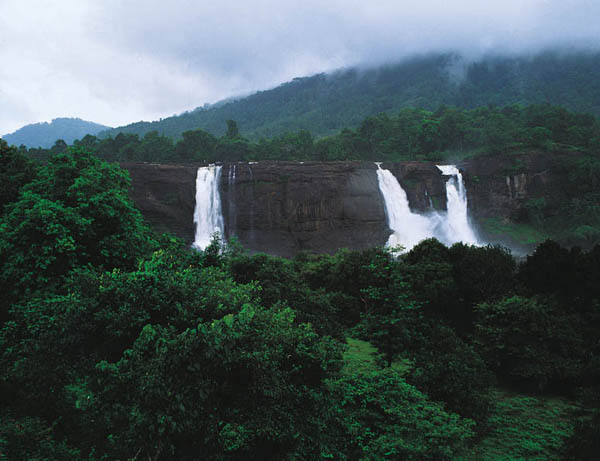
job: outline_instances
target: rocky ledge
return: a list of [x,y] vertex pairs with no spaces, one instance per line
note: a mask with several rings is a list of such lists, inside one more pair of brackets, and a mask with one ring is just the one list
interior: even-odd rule
[[[236,235],[242,244],[252,252],[262,251],[288,257],[302,250],[331,253],[341,248],[360,249],[384,244],[391,233],[386,223],[384,204],[378,186],[375,164],[362,162],[301,163],[291,162],[273,162],[243,163],[223,163],[219,185],[226,236]],[[526,221],[526,202],[532,198],[545,196],[553,186],[554,180],[543,155],[528,154],[514,157],[481,157],[459,164],[467,187],[470,218],[487,241],[498,241],[512,246],[513,242],[486,233],[484,223],[491,218],[497,222],[513,223]],[[195,184],[198,164],[162,164],[129,163],[121,165],[129,171],[132,181],[132,198],[149,223],[160,232],[172,232],[191,244],[194,238]],[[382,163],[394,174],[407,193],[411,209],[418,212],[446,209],[445,179],[434,163],[419,162]]]
[[[341,248],[361,249],[385,243],[390,233],[386,221],[383,201],[379,190],[375,164],[361,162],[303,163],[281,162],[225,163],[221,169],[220,190],[226,237],[235,235],[249,251],[262,251],[285,256],[291,256],[302,250],[331,253]],[[195,201],[195,181],[198,164],[167,165],[137,163],[122,164],[132,177],[132,198],[150,224],[160,232],[170,231],[191,244],[194,236],[193,216]],[[444,179],[435,165],[415,162],[400,164],[385,164],[396,176],[406,190],[412,209],[424,211],[434,206],[442,210],[445,205]]]

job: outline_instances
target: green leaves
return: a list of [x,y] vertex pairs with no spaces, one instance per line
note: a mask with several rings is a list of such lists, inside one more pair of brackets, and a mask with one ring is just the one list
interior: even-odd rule
[[333,371],[325,365],[339,354],[333,343],[319,337],[309,328],[295,328],[291,311],[268,311],[247,305],[240,311],[178,333],[172,328],[156,325],[145,325],[132,347],[114,364],[100,362],[97,368],[98,413],[106,416],[106,426],[112,428],[114,441],[120,453],[135,453],[137,447],[143,447],[143,453],[155,453],[160,447],[178,457],[191,450],[200,450],[210,459],[219,459],[226,453],[268,456],[286,446],[294,447],[306,437],[305,431],[316,431],[316,422],[311,415],[317,412],[322,383]]
[[38,177],[22,189],[19,200],[7,207],[0,223],[0,287],[15,300],[30,291],[56,283],[75,267],[91,264],[108,268],[117,267],[134,268],[138,258],[147,253],[152,244],[148,228],[144,225],[140,214],[133,206],[128,196],[128,180],[126,174],[115,165],[110,165],[95,158],[81,150],[73,149],[69,154],[59,155],[51,159],[48,164],[40,168]]
[[465,454],[468,442],[473,435],[472,428],[474,424],[471,420],[462,420],[459,416],[445,411],[441,405],[430,401],[427,397],[412,386],[406,383],[398,370],[392,367],[360,374],[347,375],[331,384],[333,391],[339,400],[339,411],[353,450],[348,453],[350,459],[382,460],[387,459],[454,459]]
[[506,380],[529,386],[532,390],[543,391],[548,386],[565,386],[579,374],[584,358],[582,339],[580,333],[583,329],[575,317],[562,314],[555,305],[541,299],[512,296],[493,303],[482,303],[476,307],[477,320],[475,333],[476,343],[490,367]]
[[37,165],[26,156],[23,152],[19,152],[16,148],[8,146],[5,140],[0,140],[0,214],[2,214],[4,206],[17,200],[21,188],[30,182],[35,178],[37,171]]
[[[217,239],[206,252],[191,252],[181,241],[163,235],[159,250],[127,198],[128,179],[122,171],[77,150],[52,159],[29,185],[18,187],[17,198],[6,205],[0,223],[0,285],[7,310],[0,334],[0,397],[7,410],[0,418],[0,450],[15,458],[164,459],[407,459],[468,459],[467,446],[487,416],[491,376],[479,355],[503,378],[520,385],[571,391],[577,379],[593,386],[597,380],[597,286],[598,252],[567,251],[547,243],[521,267],[520,276],[529,297],[511,295],[524,289],[515,283],[515,261],[503,248],[456,245],[449,249],[431,239],[398,259],[382,248],[328,255],[301,255],[293,260],[244,253],[238,249],[223,251]],[[344,338],[344,328],[351,328],[378,348],[378,357],[359,354],[342,369],[341,344],[331,337]],[[568,431],[555,432],[551,424],[535,426],[552,437],[518,441],[526,453],[542,453],[541,441],[550,439],[554,452]],[[593,449],[595,418],[582,418],[584,449]],[[496,430],[506,420],[509,434],[517,423],[497,413],[512,408],[498,406],[487,429]],[[364,125],[367,136],[384,136],[378,130],[385,120]],[[431,136],[443,128],[432,122],[427,130]],[[380,353],[390,366],[381,370]],[[353,142],[354,135],[346,132],[344,142]],[[471,339],[475,303],[475,332]]]

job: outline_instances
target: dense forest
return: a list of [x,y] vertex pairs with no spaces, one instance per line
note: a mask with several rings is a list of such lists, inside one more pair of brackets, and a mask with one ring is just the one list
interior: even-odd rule
[[[129,199],[127,172],[88,152],[81,142],[39,162],[0,140],[0,400],[0,457],[4,459],[369,459],[592,459],[599,453],[600,403],[600,245],[586,251],[546,241],[520,263],[503,247],[446,246],[429,239],[397,258],[384,247],[357,252],[344,250],[334,255],[299,254],[293,260],[246,252],[234,240],[224,243],[217,234],[206,251],[191,250],[172,236],[153,234]],[[238,139],[232,123],[227,143]],[[399,119],[382,117],[373,120],[393,124]]]
[[[151,130],[141,138],[137,135],[120,133],[115,137],[104,138],[88,135],[74,141],[74,145],[89,150],[102,159],[121,162],[141,161],[162,163],[175,162],[256,161],[262,160],[316,161],[359,160],[377,161],[438,160],[468,156],[514,153],[528,149],[551,153],[567,151],[576,152],[597,152],[600,148],[600,121],[592,115],[569,112],[563,108],[545,104],[526,106],[515,105],[500,107],[488,106],[470,110],[443,106],[433,112],[422,109],[404,109],[396,115],[381,114],[364,119],[356,129],[346,128],[331,136],[316,138],[308,131],[289,132],[277,137],[252,141],[241,135],[237,121],[227,119],[225,135],[218,137],[200,129],[185,131],[179,141]],[[49,149],[31,149],[21,146],[20,151],[43,161],[50,155],[65,152],[69,145],[63,140],[59,140]]]
[[398,64],[368,69],[352,69],[297,79],[270,90],[262,91],[247,97],[151,122],[140,122],[106,131],[103,135],[115,137],[120,133],[136,134],[141,137],[151,131],[177,139],[181,138],[183,132],[200,128],[216,136],[225,134],[225,122],[229,119],[237,120],[243,135],[252,140],[279,136],[285,133],[306,130],[316,136],[331,135],[346,127],[356,127],[367,117],[381,113],[396,114],[403,108],[421,108],[435,110],[442,105],[470,108],[491,105],[526,105],[548,103],[561,106],[573,111],[590,113],[600,117],[600,84],[596,77],[600,71],[600,54],[548,52],[529,57],[488,57],[474,62],[457,55],[435,55],[414,57]]
[[[541,153],[548,159],[549,169],[560,183],[544,197],[531,198],[524,206],[525,213],[515,219],[515,233],[521,225],[528,225],[541,235],[555,239],[563,244],[589,246],[600,240],[600,156],[600,122],[593,115],[573,113],[561,107],[546,105],[521,106],[513,105],[504,107],[482,107],[470,110],[443,106],[434,112],[421,109],[404,109],[396,115],[383,114],[367,118],[355,129],[347,128],[332,136],[317,138],[307,131],[286,134],[274,138],[252,141],[241,136],[236,122],[228,119],[226,134],[219,138],[199,129],[184,132],[182,138],[177,141],[153,131],[140,138],[134,134],[119,134],[114,138],[100,138],[90,135],[74,142],[74,146],[85,149],[108,161],[125,162],[141,161],[161,163],[178,162],[198,163],[273,160],[318,161],[358,160],[371,161],[399,161],[412,160],[457,162],[461,159],[472,157],[503,158],[509,165],[505,174],[526,173],[524,157],[529,153]],[[50,155],[67,152],[68,144],[60,139],[51,149],[26,149],[23,145],[19,152],[46,162]]]

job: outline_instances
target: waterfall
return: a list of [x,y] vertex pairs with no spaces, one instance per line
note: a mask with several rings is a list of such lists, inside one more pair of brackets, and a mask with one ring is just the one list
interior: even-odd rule
[[218,231],[223,238],[224,227],[219,190],[219,181],[221,173],[221,166],[211,165],[207,167],[199,167],[196,180],[196,201],[194,215],[194,222],[196,226],[195,237],[193,246],[202,250],[208,246],[214,233]]
[[461,241],[470,244],[477,244],[478,242],[468,220],[466,191],[462,177],[458,169],[453,165],[438,166],[444,176],[451,176],[446,183],[447,212],[434,211],[423,214],[413,213],[410,209],[407,194],[392,173],[388,170],[384,169],[377,163],[377,174],[379,186],[384,202],[388,226],[392,232],[386,244],[391,247],[402,245],[407,251],[424,239],[433,237],[448,245]]
[[257,162],[249,162],[248,167],[247,165],[250,180],[249,183],[248,195],[250,204],[250,211],[249,224],[248,239],[250,242],[254,242],[255,233],[254,230],[255,201],[254,198],[254,182],[252,169],[250,165]]
[[470,225],[468,218],[467,196],[462,175],[455,165],[437,165],[443,175],[450,176],[446,183],[447,206],[446,235],[452,243],[460,241],[470,244],[478,244],[478,241],[473,230]]
[[229,168],[228,179],[228,188],[227,192],[228,200],[228,238],[234,234],[236,227],[236,216],[235,197],[236,193],[235,188],[236,168],[236,164],[231,164]]
[[429,209],[431,210],[435,210],[435,208],[433,204],[432,200],[427,191],[426,189],[425,191],[425,196],[428,201],[429,205]]
[[392,232],[388,239],[386,245],[392,247],[398,245],[402,245],[407,251],[424,239],[434,235],[435,228],[438,224],[434,219],[411,212],[408,200],[406,193],[392,173],[388,170],[381,168],[380,164],[377,164],[377,174],[380,192],[383,196],[388,225]]

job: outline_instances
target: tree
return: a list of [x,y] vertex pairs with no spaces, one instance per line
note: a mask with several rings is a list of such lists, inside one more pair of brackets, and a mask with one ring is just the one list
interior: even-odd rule
[[90,264],[106,267],[134,268],[139,258],[148,252],[153,244],[149,231],[128,195],[129,179],[126,172],[114,164],[109,164],[98,159],[78,148],[73,148],[69,153],[52,157],[47,164],[40,168],[37,178],[22,189],[21,198],[6,208],[5,214],[0,221],[0,286],[7,297],[16,296],[21,297],[32,291],[57,281],[75,267]]
[[242,254],[229,258],[227,264],[237,283],[257,282],[261,286],[260,295],[261,303],[266,307],[274,307],[282,305],[287,305],[295,310],[297,322],[312,324],[318,333],[339,338],[343,338],[339,311],[331,300],[331,295],[321,288],[311,289],[306,282],[295,269],[293,263],[284,259],[263,254],[250,255]]
[[320,447],[305,444],[312,439],[317,439],[321,429],[318,419],[322,404],[323,381],[335,370],[331,364],[336,355],[334,345],[322,339],[306,326],[295,328],[291,311],[267,311],[247,305],[239,312],[179,333],[168,327],[147,325],[131,348],[117,363],[102,362],[98,366],[97,386],[90,389],[96,404],[94,409],[110,431],[115,457],[130,457],[138,453],[156,460],[162,454],[179,459],[193,459],[201,452],[206,459],[221,459],[225,457],[271,459],[296,453],[306,457],[319,457]]
[[363,337],[377,347],[384,357],[389,367],[400,353],[416,348],[422,340],[422,305],[414,300],[410,289],[391,254],[383,252],[379,259],[360,269],[370,274],[370,283],[365,287],[360,289],[360,297],[364,305],[364,310],[361,314],[361,321],[357,329]]
[[462,318],[464,310],[459,294],[459,290],[454,278],[453,267],[450,258],[450,250],[440,242],[433,238],[424,240],[414,247],[403,258],[401,269],[405,274],[416,299],[423,303],[425,312],[434,317],[440,317],[456,326],[462,326]]
[[63,140],[62,139],[58,139],[52,147],[51,150],[52,154],[63,154],[67,152],[68,147],[67,143]]
[[516,263],[508,249],[497,245],[490,245],[483,247],[470,246],[462,243],[457,243],[452,246],[449,251],[454,277],[461,299],[462,312],[459,318],[454,323],[462,331],[468,331],[472,328],[473,315],[472,310],[474,305],[485,301],[497,299],[511,292],[515,286]]
[[512,128],[511,122],[500,112],[493,110],[486,118],[483,133],[483,142],[486,149],[490,152],[496,154],[501,154],[507,151],[513,141],[513,137],[511,136]]
[[8,145],[4,140],[0,139],[0,214],[2,214],[4,206],[17,200],[21,188],[35,178],[37,169],[37,165],[21,152],[17,151],[17,149]]
[[249,160],[252,158],[252,145],[246,140],[240,137],[231,138],[227,136],[220,138],[215,147],[215,160],[223,162],[233,162]]
[[324,381],[334,376],[340,368],[340,345],[318,334],[308,325],[295,322],[293,310],[275,307],[266,310],[258,305],[256,284],[237,285],[221,267],[205,266],[202,253],[181,251],[177,243],[155,253],[130,272],[115,269],[107,272],[84,267],[71,272],[62,290],[67,294],[43,294],[13,306],[10,319],[0,333],[0,383],[16,394],[8,406],[17,414],[41,414],[45,420],[56,423],[56,442],[72,445],[85,454],[93,452],[117,459],[133,458],[138,452],[146,457],[194,459],[202,452],[211,459],[256,456],[263,458],[282,456],[314,458],[327,449],[320,434],[324,431],[321,415],[329,408]]
[[236,121],[234,120],[228,120],[226,121],[227,125],[227,128],[226,137],[230,139],[235,139],[240,137],[239,129]]
[[476,306],[475,344],[489,366],[502,380],[521,385],[530,390],[545,391],[548,387],[562,390],[571,388],[578,378],[584,363],[585,349],[580,332],[584,328],[580,323],[581,319],[564,315],[553,305],[540,299],[512,296],[493,302],[482,303]]
[[345,455],[350,459],[364,459],[375,460],[398,459],[444,460],[457,459],[466,453],[467,444],[473,436],[472,428],[473,422],[467,419],[463,420],[458,415],[445,411],[442,405],[430,401],[427,396],[414,387],[406,383],[399,372],[392,367],[360,374],[353,373],[343,376],[331,384],[338,401],[340,418],[347,434]]
[[80,451],[63,442],[56,442],[52,427],[47,426],[39,417],[27,417],[16,419],[11,417],[4,412],[0,417],[0,456],[7,460],[29,460],[33,459],[40,460],[44,459],[51,460],[68,460],[81,459]]
[[189,162],[194,161],[210,161],[214,159],[214,151],[217,141],[213,135],[201,130],[184,131],[181,140],[176,144],[175,149],[177,160]]
[[406,379],[433,400],[444,402],[448,410],[472,419],[484,427],[491,404],[489,395],[490,387],[495,381],[493,374],[488,370],[484,361],[473,347],[461,340],[451,328],[431,322],[423,335],[426,339],[424,345],[410,354],[412,365]]
[[167,161],[172,160],[174,156],[174,149],[173,140],[168,137],[160,135],[157,131],[149,131],[144,137],[139,145],[135,148],[135,160],[141,160],[154,162]]

